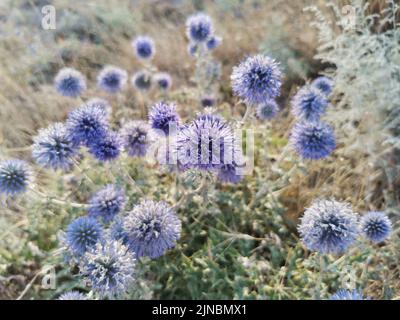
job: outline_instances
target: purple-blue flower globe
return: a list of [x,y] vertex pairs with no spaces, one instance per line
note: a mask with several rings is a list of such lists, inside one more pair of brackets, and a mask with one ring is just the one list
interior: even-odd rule
[[102,109],[107,120],[108,119],[109,119],[111,115],[112,111],[112,108],[110,104],[105,100],[101,98],[95,97],[90,99],[89,99],[86,104],[89,105],[94,105],[94,107],[92,108]]
[[205,108],[213,107],[216,103],[216,99],[212,96],[211,96],[207,95],[209,96],[204,96],[201,100],[201,106]]
[[273,118],[278,114],[279,110],[279,108],[277,104],[274,100],[269,100],[265,102],[258,105],[256,109],[256,113],[257,117],[261,120],[269,120]]
[[160,102],[152,106],[149,115],[149,120],[150,126],[158,132],[158,134],[160,130],[164,135],[168,135],[172,132],[174,132],[179,125],[180,121],[180,117],[176,110],[176,105],[172,103]]
[[361,230],[364,237],[369,240],[375,243],[380,243],[386,240],[390,236],[392,229],[391,221],[388,217],[384,212],[379,212],[373,211],[365,214],[361,219]]
[[140,36],[133,40],[132,45],[133,48],[136,56],[140,59],[148,60],[150,59],[154,56],[155,52],[155,48],[153,39],[149,37],[145,36]]
[[323,253],[330,253],[334,254],[341,253],[347,250],[349,246],[354,243],[360,232],[359,228],[358,215],[351,210],[350,206],[346,203],[339,202],[334,200],[318,200],[313,202],[311,206],[307,208],[302,218],[298,228],[301,238],[302,243],[310,250],[317,251]]
[[316,88],[318,89],[322,92],[327,96],[328,96],[332,93],[333,87],[333,80],[327,77],[323,76],[316,78],[312,83],[311,85]]
[[136,253],[138,258],[147,256],[153,259],[161,256],[168,250],[176,246],[176,241],[180,238],[181,226],[181,222],[173,210],[164,202],[157,202],[149,200],[142,200],[139,204],[138,203],[128,215],[124,217],[124,222],[123,226],[129,237],[129,249]]
[[81,255],[85,253],[88,249],[93,248],[97,242],[102,240],[103,232],[102,227],[96,219],[90,217],[84,216],[85,217],[80,217],[71,222],[67,228],[66,233],[66,242],[69,248],[73,253],[77,255]]
[[130,157],[144,157],[147,153],[150,147],[154,140],[154,138],[151,132],[150,127],[146,122],[142,121],[129,121],[121,128],[120,132],[120,136],[122,140],[122,144],[125,150]]
[[97,84],[100,89],[105,91],[109,93],[116,93],[122,90],[125,85],[127,81],[128,76],[126,71],[122,69],[112,66],[107,66],[103,69],[102,69],[97,78]]
[[71,142],[66,126],[62,123],[56,123],[49,126],[48,128],[40,130],[38,136],[35,137],[33,146],[32,155],[37,164],[45,168],[51,168],[55,170],[60,169],[65,170],[69,170],[73,164],[73,159],[77,154],[77,146]]
[[103,221],[107,223],[114,219],[115,216],[123,210],[125,203],[125,194],[122,188],[115,186],[110,184],[104,187],[95,193],[89,202],[89,207],[88,212],[89,216],[102,219]]
[[206,45],[208,50],[213,50],[219,46],[222,42],[222,38],[218,36],[213,36],[207,40]]
[[340,289],[334,294],[330,297],[330,300],[370,300],[366,298],[365,299],[361,291],[356,289],[352,290]]
[[300,120],[309,121],[319,121],[321,116],[325,113],[328,105],[328,101],[325,95],[318,89],[312,86],[303,86],[297,93],[292,100],[292,112],[295,117]]
[[32,178],[32,172],[29,165],[25,161],[17,159],[10,159],[1,161],[0,162],[0,194],[3,193],[3,194],[13,196],[22,193],[26,191]]
[[105,136],[88,145],[89,151],[97,160],[106,162],[114,160],[120,155],[122,148],[122,141],[120,135],[115,132],[109,131]]
[[85,79],[82,74],[78,71],[74,69],[70,68],[64,68],[59,71],[54,80],[54,83],[56,90],[60,95],[70,97],[76,97],[80,95],[86,88],[86,84]]
[[330,126],[322,122],[311,123],[305,122],[296,123],[291,132],[290,143],[296,152],[304,159],[319,160],[328,157],[333,152],[336,147],[336,141],[333,130]]
[[231,81],[233,93],[250,105],[257,105],[279,96],[282,83],[282,73],[279,64],[273,58],[263,55],[256,55],[246,59],[237,66],[234,67],[231,77]]
[[163,72],[161,73],[157,73],[154,77],[154,79],[160,89],[165,91],[170,89],[172,85],[172,79],[170,75],[167,73]]
[[186,33],[191,42],[203,42],[207,40],[211,36],[213,32],[213,27],[211,18],[209,16],[202,13],[198,13],[189,17],[186,22]]
[[146,71],[139,71],[134,74],[131,79],[131,83],[135,89],[136,89],[140,91],[149,91],[152,85],[152,78],[151,74]]

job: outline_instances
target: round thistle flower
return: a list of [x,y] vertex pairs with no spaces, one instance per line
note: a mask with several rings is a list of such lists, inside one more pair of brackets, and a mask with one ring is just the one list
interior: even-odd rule
[[211,38],[207,40],[206,45],[208,50],[213,50],[219,46],[222,42],[222,38],[218,36],[212,36]]
[[167,73],[157,73],[154,77],[154,79],[160,89],[165,91],[170,89],[172,84],[172,80],[171,76]]
[[292,100],[292,112],[297,119],[308,121],[319,121],[320,117],[324,114],[328,105],[328,101],[325,95],[318,89],[312,86],[303,86],[297,93]]
[[103,69],[102,69],[97,78],[97,84],[99,88],[109,93],[115,93],[121,91],[125,85],[128,77],[127,73],[125,70],[112,66],[107,66]]
[[81,263],[80,272],[84,279],[92,288],[92,290],[102,298],[115,298],[120,296],[127,292],[134,282],[134,273],[136,265],[136,260],[134,254],[128,250],[129,249],[119,241],[109,240],[104,243],[97,243],[94,249],[87,252],[84,256]]
[[4,160],[0,162],[0,194],[3,193],[11,196],[25,192],[32,178],[32,174],[31,170],[29,166],[25,161],[16,159],[10,159],[8,160]]
[[156,258],[162,255],[169,249],[175,247],[175,242],[180,238],[181,226],[181,222],[172,209],[165,202],[156,202],[149,200],[143,200],[135,206],[131,212],[125,217],[123,226],[129,237],[129,248],[136,253],[137,257],[148,256],[151,258]]
[[233,68],[233,71],[231,76],[231,80],[233,92],[247,103],[252,105],[256,104],[260,104],[268,100],[273,99],[280,95],[280,91],[282,83],[282,73],[278,63],[273,59],[267,56],[261,55],[258,55],[248,58]]
[[64,68],[59,71],[54,80],[54,84],[57,91],[61,96],[75,97],[79,96],[86,88],[86,83],[84,78],[82,74],[78,71],[74,69],[70,68]]
[[274,100],[269,100],[263,103],[262,103],[257,106],[256,113],[257,117],[261,120],[269,120],[275,117],[279,111],[279,108],[277,104]]
[[154,42],[150,37],[144,36],[140,36],[133,40],[132,45],[133,48],[136,56],[138,57],[136,58],[147,60],[152,59],[155,53],[155,49]]
[[334,150],[336,146],[336,141],[333,130],[330,126],[322,122],[315,123],[297,123],[293,128],[291,132],[290,141],[291,144],[294,149],[302,158],[316,160],[328,157]]
[[108,119],[111,117],[112,109],[109,103],[105,100],[104,99],[95,97],[96,98],[90,98],[92,99],[88,100],[86,104],[90,106],[90,105],[94,105],[93,108],[97,108],[102,109],[107,120]]
[[102,161],[111,161],[115,159],[120,155],[122,147],[122,141],[120,137],[116,132],[110,131],[105,136],[98,140],[93,143],[89,144],[89,151],[97,160]]
[[67,228],[66,233],[66,244],[71,250],[74,254],[80,255],[84,254],[87,250],[95,246],[96,243],[102,239],[103,232],[101,226],[96,219],[89,217],[80,217],[71,222]]
[[317,78],[312,82],[312,86],[318,89],[327,96],[329,96],[331,93],[333,89],[333,83],[332,79],[329,78],[324,76],[322,76]]
[[202,13],[198,13],[191,16],[187,19],[186,24],[187,29],[186,32],[189,39],[194,42],[203,42],[207,40],[211,36],[213,32],[213,27],[212,22],[210,17]]
[[216,101],[214,97],[210,96],[206,96],[201,99],[201,103],[202,107],[206,108],[211,107],[213,107],[215,105]]
[[348,247],[354,243],[359,233],[358,215],[352,211],[348,204],[339,202],[334,200],[317,200],[306,210],[298,228],[303,244],[310,250],[314,250],[323,253],[340,253],[346,251]]
[[87,296],[77,291],[69,291],[71,292],[67,292],[59,296],[60,297],[56,300],[88,300]]
[[330,300],[369,300],[365,298],[364,298],[362,293],[361,290],[359,290],[355,289],[350,291],[351,290],[340,289],[334,294],[330,297]]
[[108,118],[104,108],[98,104],[91,103],[77,108],[70,112],[67,119],[66,124],[69,137],[72,142],[77,145],[83,144],[87,145],[92,143],[97,140],[105,136],[108,130]]
[[40,130],[38,135],[34,139],[33,149],[32,154],[37,164],[45,168],[69,170],[73,163],[73,159],[77,153],[77,147],[71,141],[65,125],[61,123],[56,123],[49,126],[48,128]]
[[123,244],[127,246],[129,242],[129,238],[128,234],[123,228],[123,219],[119,216],[115,218],[110,226],[109,231],[109,235],[111,239],[121,241],[122,243]]
[[120,131],[120,135],[122,140],[122,144],[129,156],[134,157],[141,157],[145,156],[150,146],[153,141],[153,138],[150,130],[150,126],[146,123],[142,121],[130,121],[123,126]]
[[381,212],[376,212],[372,211],[362,216],[361,221],[361,230],[364,237],[369,240],[375,243],[379,243],[382,242],[388,238],[391,232],[392,228],[390,220],[385,213]]
[[221,165],[233,163],[233,158],[236,148],[233,130],[221,117],[209,114],[206,114],[199,117],[187,126],[181,128],[178,133],[177,140],[177,159],[185,166],[205,170],[211,170],[218,169]]
[[125,203],[125,195],[123,190],[113,185],[108,185],[96,192],[89,202],[90,208],[89,206],[88,212],[89,216],[96,218],[102,218],[106,223],[111,221],[117,214],[123,210]]
[[180,124],[180,118],[176,110],[176,105],[171,103],[160,102],[153,105],[149,113],[149,122],[152,128],[157,130],[161,130],[165,135],[169,135],[170,133],[175,131],[176,127]]
[[134,88],[140,91],[148,91],[151,87],[152,83],[152,79],[151,74],[145,71],[139,71],[132,76],[131,81],[132,84]]

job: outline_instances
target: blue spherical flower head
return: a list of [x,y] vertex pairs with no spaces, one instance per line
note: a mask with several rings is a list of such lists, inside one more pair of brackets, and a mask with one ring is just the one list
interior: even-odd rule
[[77,146],[73,144],[68,133],[65,125],[61,123],[55,123],[47,128],[40,130],[38,136],[34,138],[34,141],[32,154],[37,164],[45,168],[51,168],[55,170],[60,169],[65,170],[69,170],[73,163],[73,159],[77,154]]
[[172,209],[165,202],[156,202],[149,200],[143,200],[133,208],[124,219],[124,230],[129,234],[129,246],[132,251],[136,253],[137,257],[147,256],[154,259],[162,255],[168,250],[175,247],[175,242],[180,238],[181,226],[181,222]]
[[109,131],[103,138],[99,139],[93,143],[89,144],[89,151],[97,160],[106,162],[114,160],[120,155],[122,147],[122,141],[119,135],[115,132]]
[[32,172],[29,166],[25,161],[16,159],[8,159],[0,162],[0,194],[3,193],[12,196],[25,192],[29,185],[31,181],[32,177]]
[[222,42],[222,38],[218,36],[212,36],[206,43],[207,49],[209,50],[213,50],[219,46]]
[[129,156],[134,157],[144,157],[147,153],[149,148],[153,142],[154,138],[151,132],[150,127],[148,124],[142,121],[130,121],[123,126],[120,131],[120,134],[122,141],[123,146]]
[[267,56],[261,55],[258,55],[248,58],[233,68],[233,71],[231,76],[231,80],[233,92],[247,103],[251,105],[257,105],[279,96],[282,83],[282,73],[278,63],[273,59]]
[[86,83],[84,78],[80,72],[74,69],[70,68],[64,68],[59,71],[54,80],[54,84],[57,91],[60,95],[71,97],[76,97],[80,95],[86,88]]
[[297,119],[308,121],[319,121],[320,117],[324,114],[328,105],[328,101],[325,95],[318,89],[312,86],[303,86],[294,97],[292,101],[292,112]]
[[84,216],[86,217],[80,217],[71,222],[67,228],[66,235],[66,242],[68,246],[75,255],[80,255],[84,254],[87,250],[94,247],[98,241],[101,241],[103,232],[101,226],[97,220],[93,218]]
[[216,101],[214,97],[210,96],[205,96],[201,99],[201,103],[202,107],[206,108],[213,107],[215,105]]
[[74,144],[79,145],[83,144],[86,145],[90,144],[99,139],[105,136],[108,130],[108,116],[103,107],[97,104],[90,103],[82,106],[75,109],[69,113],[66,123],[68,133],[70,139]]
[[122,90],[125,85],[127,81],[128,76],[126,71],[122,69],[112,66],[106,66],[99,74],[97,78],[97,84],[99,88],[109,93],[116,93]]
[[128,233],[124,230],[123,225],[123,218],[119,216],[117,216],[113,221],[109,229],[109,235],[111,239],[120,241],[124,245],[128,246],[129,242],[129,237]]
[[193,57],[194,57],[197,52],[199,48],[199,45],[196,43],[189,43],[187,47],[187,51],[190,56]]
[[152,85],[152,78],[151,74],[146,71],[139,71],[132,76],[131,81],[132,84],[134,88],[140,91],[149,91]]
[[150,126],[154,129],[158,131],[162,131],[165,135],[169,135],[170,133],[175,131],[180,122],[180,118],[176,110],[176,105],[171,103],[160,102],[154,105],[153,105],[149,113],[149,120]]
[[189,39],[194,42],[204,42],[212,35],[213,31],[213,27],[212,22],[210,17],[202,13],[198,13],[191,16],[187,19],[186,24],[187,29],[186,32]]
[[69,291],[71,292],[67,292],[59,296],[60,297],[56,300],[88,300],[87,296],[77,291]]
[[154,42],[150,37],[144,36],[138,36],[132,43],[132,45],[134,49],[135,54],[137,58],[147,60],[151,59],[154,55],[155,53],[155,49]]
[[350,290],[340,289],[334,294],[330,297],[330,300],[369,300],[365,298],[364,298],[362,293],[361,290],[353,289],[355,290]]
[[298,229],[303,243],[309,250],[318,251],[322,253],[330,253],[334,254],[346,251],[350,245],[354,243],[359,234],[359,226],[357,214],[353,212],[348,204],[332,200],[316,200],[305,212]]
[[290,142],[295,151],[304,159],[319,160],[328,157],[333,152],[336,147],[336,141],[333,130],[330,126],[322,122],[310,123],[302,122],[304,123],[298,123],[293,127],[290,138]]
[[160,89],[165,91],[170,89],[172,84],[172,80],[171,76],[167,73],[163,72],[164,73],[157,73],[154,77],[155,81]]
[[329,78],[324,76],[322,76],[317,78],[312,82],[312,86],[320,90],[321,92],[327,96],[328,96],[332,93],[333,87],[333,83],[332,79]]
[[96,192],[89,202],[90,208],[89,206],[88,212],[89,216],[96,218],[101,218],[105,223],[109,222],[114,219],[115,216],[123,210],[125,203],[125,195],[124,191],[120,188],[113,185],[108,185]]
[[87,101],[86,105],[91,106],[94,108],[103,110],[104,115],[108,120],[110,117],[112,112],[112,108],[109,103],[105,100],[104,99],[95,97],[96,98],[91,98],[91,99]]
[[113,240],[108,240],[103,243],[97,243],[94,249],[86,252],[82,260],[80,268],[80,272],[86,281],[92,288],[93,291],[101,298],[116,298],[120,297],[130,289],[134,282],[134,275],[136,264],[135,255],[127,249],[128,248],[119,241]]
[[392,228],[391,221],[385,213],[381,212],[373,212],[375,211],[366,213],[361,219],[361,228],[363,236],[367,239],[375,243],[379,243],[385,241],[390,235]]
[[232,164],[234,155],[236,148],[235,140],[232,128],[219,116],[209,114],[205,114],[197,118],[193,122],[179,130],[177,138],[177,159],[185,166],[207,171],[211,170],[218,169],[225,164]]
[[274,100],[269,100],[257,106],[256,113],[257,117],[261,120],[269,120],[275,117],[279,111],[279,108],[277,104]]

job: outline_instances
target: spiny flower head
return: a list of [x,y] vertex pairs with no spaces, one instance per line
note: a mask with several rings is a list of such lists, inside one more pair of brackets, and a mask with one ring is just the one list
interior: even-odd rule
[[357,214],[353,212],[348,204],[332,200],[316,200],[305,212],[298,229],[303,243],[309,250],[314,250],[323,253],[341,253],[347,250],[348,247],[354,243],[359,233],[359,226]]
[[0,162],[0,194],[3,193],[11,196],[25,192],[32,178],[32,172],[29,166],[25,161],[17,159],[10,159],[1,161]]
[[209,16],[202,13],[198,13],[189,17],[186,22],[186,28],[187,26],[186,32],[189,39],[194,42],[203,42],[207,40],[211,36],[213,32],[213,27],[211,18]]
[[256,113],[257,117],[261,120],[267,120],[271,119],[275,117],[279,111],[279,108],[277,104],[274,100],[269,100],[263,103],[262,103],[257,106]]
[[77,291],[69,291],[59,296],[58,300],[88,300],[87,296]]
[[372,211],[362,216],[361,221],[361,227],[362,233],[365,238],[375,243],[379,243],[382,242],[388,238],[391,232],[392,228],[391,222],[387,215],[383,212],[378,212]]
[[212,114],[205,114],[200,116],[188,125],[181,128],[178,133],[177,138],[177,159],[185,166],[205,170],[212,170],[217,169],[224,164],[232,164],[236,147],[235,140],[232,128],[220,117]]
[[89,216],[97,218],[102,218],[106,222],[110,222],[117,214],[123,210],[125,203],[125,195],[124,190],[116,186],[110,184],[96,192],[89,202],[90,206],[88,210]]
[[109,103],[105,100],[101,98],[95,97],[96,98],[92,98],[87,101],[86,105],[94,105],[93,109],[94,108],[102,109],[107,120],[108,119],[111,117],[112,109]]
[[163,72],[161,73],[157,73],[154,77],[154,79],[158,86],[161,90],[169,90],[171,87],[172,83],[172,79],[170,75],[167,73]]
[[136,260],[134,254],[128,250],[129,249],[119,241],[113,240],[108,240],[103,243],[97,243],[93,250],[87,251],[83,258],[81,263],[80,272],[86,281],[92,288],[92,290],[102,298],[117,298],[123,295],[131,287],[134,282],[134,275],[136,264]]
[[54,80],[54,84],[57,91],[60,95],[71,97],[76,97],[80,95],[86,88],[86,83],[84,78],[82,74],[78,71],[74,69],[70,68],[64,68],[59,71]]
[[206,45],[208,50],[212,50],[218,47],[222,42],[222,38],[218,36],[213,36],[207,40]]
[[333,130],[330,126],[322,122],[311,123],[305,122],[296,123],[291,132],[290,142],[295,151],[304,159],[319,160],[328,157],[334,150],[336,146],[336,141]]
[[153,105],[149,113],[149,122],[152,128],[157,130],[161,130],[165,135],[169,135],[170,131],[174,131],[180,122],[180,118],[176,110],[176,105],[172,103],[159,102]]
[[127,152],[129,156],[134,157],[141,157],[145,156],[154,138],[150,130],[150,126],[146,123],[142,121],[130,121],[125,124],[120,130],[120,134],[122,141],[123,146]]
[[133,208],[124,219],[124,230],[129,234],[129,246],[132,251],[136,253],[137,257],[148,256],[151,258],[156,258],[162,255],[169,249],[174,247],[176,241],[180,238],[181,226],[181,222],[172,209],[165,202],[157,202],[149,200],[143,200]]
[[251,57],[249,57],[242,62],[238,66],[234,66],[231,78],[233,92],[247,103],[253,105],[260,104],[268,100],[273,99],[280,95],[280,91],[282,83],[282,73],[278,63],[273,59],[264,55],[258,55]]
[[106,112],[104,108],[98,104],[91,103],[84,105],[73,110],[69,114],[66,123],[68,133],[70,139],[74,144],[78,145],[82,144],[87,145],[105,136],[108,130],[108,117]]
[[122,141],[119,135],[115,132],[109,131],[105,136],[97,140],[89,145],[89,151],[97,160],[106,162],[111,161],[115,159],[120,155],[122,147]]
[[90,217],[84,216],[85,217],[80,217],[71,222],[67,228],[66,233],[66,242],[68,246],[74,254],[81,255],[85,253],[88,249],[94,247],[96,243],[102,239],[103,234],[102,227],[96,219]]
[[318,89],[312,86],[303,86],[297,93],[292,100],[292,111],[294,115],[297,119],[308,121],[319,121],[320,117],[324,114],[328,105],[328,101],[325,95]]
[[97,84],[99,88],[109,93],[115,93],[121,91],[125,85],[128,77],[127,72],[123,69],[112,66],[107,66],[103,69],[102,69],[97,78]]
[[73,159],[77,153],[77,147],[71,141],[65,125],[61,123],[56,123],[49,126],[48,128],[40,130],[38,135],[34,139],[32,155],[38,165],[47,168],[67,170],[73,165]]
[[151,74],[146,71],[139,71],[134,74],[131,79],[131,82],[134,88],[140,91],[146,91],[150,89],[152,84],[152,78]]
[[152,58],[154,56],[155,52],[155,48],[153,39],[149,37],[145,36],[140,36],[136,38],[132,41],[132,46],[137,57],[137,58],[142,59],[148,60]]
[[128,233],[124,230],[123,225],[123,219],[121,216],[117,216],[113,221],[109,229],[109,235],[110,239],[121,241],[122,243],[123,244],[127,246],[129,243],[129,237]]
[[356,289],[352,290],[340,289],[334,294],[330,297],[330,300],[368,300],[366,297],[365,299],[361,291]]
[[318,89],[324,94],[328,97],[331,93],[333,89],[333,83],[332,79],[329,78],[324,76],[322,76],[317,78],[312,82],[312,86]]

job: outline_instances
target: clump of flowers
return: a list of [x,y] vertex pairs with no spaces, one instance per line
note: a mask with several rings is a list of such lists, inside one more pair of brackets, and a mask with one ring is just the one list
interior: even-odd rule
[[89,205],[88,214],[93,217],[103,219],[104,222],[109,222],[114,219],[115,216],[123,210],[125,203],[125,196],[124,191],[120,188],[116,186],[112,185],[107,185],[96,193],[89,201]]
[[102,69],[97,78],[97,84],[100,89],[105,91],[109,93],[115,93],[121,91],[125,85],[127,81],[127,72],[123,69],[112,66],[107,66],[103,69]]
[[354,243],[360,232],[357,214],[353,212],[348,204],[332,200],[317,200],[306,210],[298,228],[303,244],[310,250],[314,250],[323,253],[341,253],[347,250],[349,246]]
[[129,238],[129,248],[136,253],[138,258],[145,256],[152,258],[156,258],[162,255],[168,250],[175,247],[175,242],[180,238],[181,226],[181,222],[173,210],[164,202],[157,202],[150,200],[143,200],[133,208],[124,219],[123,227]]
[[313,86],[306,86],[301,88],[298,92],[294,97],[292,101],[292,111],[296,118],[300,120],[311,121],[319,121],[322,114],[324,114],[328,105],[328,101],[324,93],[315,87]]
[[11,159],[7,160],[0,161],[0,193],[12,196],[22,193],[26,191],[32,178],[32,172],[30,166],[25,161],[17,159]]
[[155,53],[155,47],[153,39],[149,37],[145,36],[139,36],[133,40],[132,45],[135,54],[137,58],[145,60],[149,60],[152,59]]
[[82,74],[78,71],[74,69],[70,68],[64,68],[59,71],[54,80],[54,84],[56,89],[59,94],[64,96],[71,97],[76,97],[82,94],[83,91],[86,90],[86,83],[85,79]]
[[120,132],[120,136],[122,140],[122,144],[129,156],[134,157],[141,157],[145,156],[154,139],[152,134],[150,130],[150,126],[144,121],[129,121],[121,128]]
[[385,241],[390,235],[392,228],[391,222],[387,215],[383,212],[372,211],[365,214],[361,219],[361,230],[364,237],[369,240],[375,243],[379,243]]
[[257,117],[261,120],[269,120],[273,118],[278,114],[279,110],[279,108],[277,104],[274,100],[269,100],[265,102],[258,105],[256,109],[256,113]]
[[162,131],[165,135],[169,135],[171,130],[175,130],[180,122],[180,118],[176,110],[176,105],[171,103],[160,102],[154,105],[153,105],[149,113],[149,118],[150,126],[154,129]]
[[38,135],[34,139],[34,143],[32,147],[32,155],[36,162],[36,163],[45,168],[69,170],[73,163],[73,159],[77,154],[77,148],[70,139],[66,126],[62,123],[56,123],[49,126],[48,128],[40,130]]

